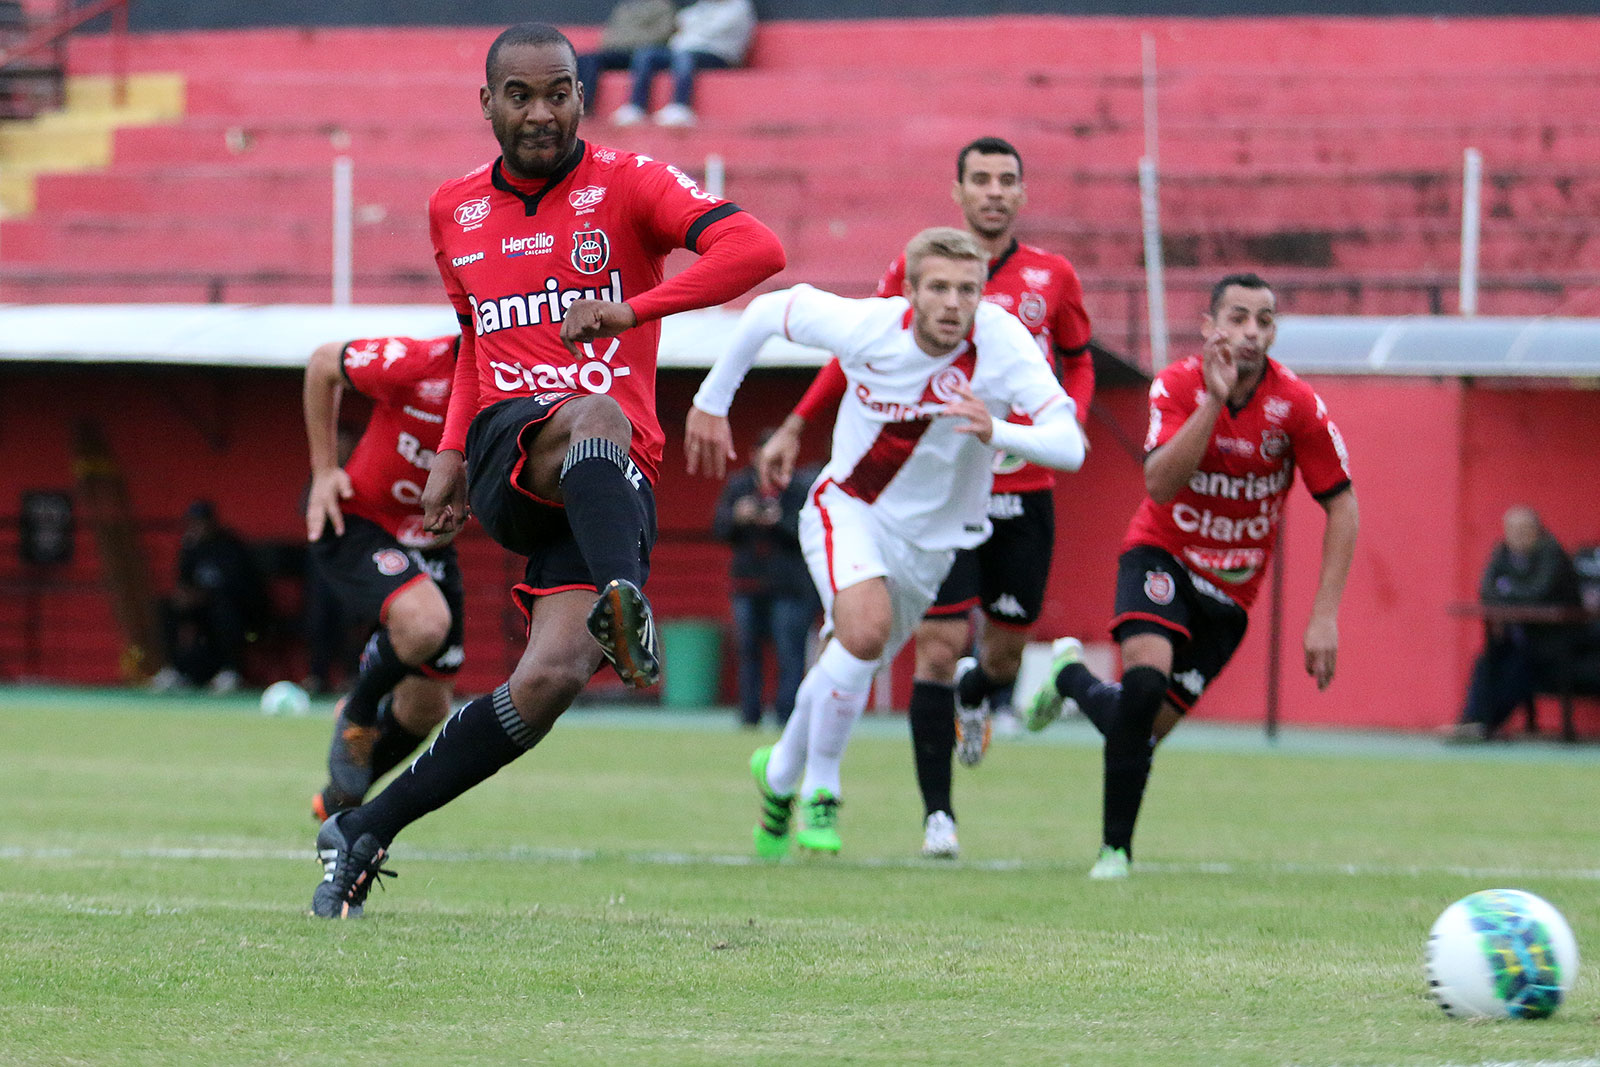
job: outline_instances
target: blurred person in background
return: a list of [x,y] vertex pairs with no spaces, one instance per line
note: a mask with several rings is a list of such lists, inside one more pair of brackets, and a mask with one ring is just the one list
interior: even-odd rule
[[269,621],[271,607],[263,575],[247,543],[219,522],[213,502],[198,498],[186,508],[173,592],[161,600],[159,608],[168,665],[156,674],[148,685],[157,692],[202,685],[215,693],[231,693],[243,684],[244,658],[248,641]]
[[[1564,622],[1486,622],[1485,645],[1475,663],[1461,717],[1451,733],[1455,741],[1481,741],[1493,736],[1515,709],[1533,698],[1537,676],[1567,652],[1574,627]],[[1579,579],[1571,558],[1531,507],[1520,505],[1503,513],[1503,539],[1493,550],[1480,580],[1479,601],[1486,606],[1520,606],[1577,609],[1581,603]]]
[[[994,456],[994,481],[988,507],[994,533],[981,546],[961,550],[916,634],[914,683],[908,715],[917,780],[924,804],[924,856],[954,857],[958,848],[952,792],[953,754],[966,766],[977,766],[989,746],[993,708],[1009,709],[1011,692],[1032,627],[1043,608],[1056,536],[1053,471],[1002,451]],[[1007,140],[982,136],[960,149],[952,195],[970,232],[989,258],[983,299],[1011,313],[1028,329],[1075,403],[1080,426],[1086,424],[1094,389],[1093,361],[1088,349],[1091,329],[1077,272],[1066,258],[1018,241],[1014,231],[1026,198],[1021,155]],[[797,455],[803,426],[829,412],[845,393],[845,378],[836,360],[824,367],[800,402],[756,458],[764,481],[784,485]],[[875,295],[886,297],[902,292],[906,263],[901,255],[880,281]],[[976,657],[966,655],[972,639],[969,618],[975,606],[983,612]],[[1026,425],[1025,414],[1011,413],[1009,420]]]
[[[341,603],[345,614],[372,627],[352,689],[339,703],[327,760],[329,781],[311,800],[317,821],[360,803],[374,782],[405,759],[449,712],[453,677],[462,666],[462,579],[451,535],[424,531],[421,492],[442,431],[451,386],[458,335],[423,340],[394,336],[320,345],[310,356],[303,383],[303,407],[312,475],[305,515],[311,565]],[[369,398],[374,405],[367,426],[343,463],[339,460],[339,410],[346,385]]]
[[[718,499],[713,526],[714,536],[732,545],[731,577],[733,622],[738,653],[738,683],[741,724],[752,729],[761,722],[765,684],[764,655],[769,642],[774,651],[777,671],[775,717],[780,728],[788,721],[806,664],[806,646],[810,630],[820,608],[799,541],[799,515],[819,465],[800,470],[783,490],[762,488],[753,465],[732,473]],[[764,430],[759,440],[764,444],[774,431]]]
[[632,86],[630,100],[613,114],[612,121],[617,126],[633,126],[644,120],[649,107],[651,83],[656,72],[669,68],[673,82],[671,100],[652,116],[654,123],[668,127],[690,127],[699,121],[692,107],[695,74],[699,69],[728,69],[743,64],[756,26],[756,15],[750,0],[697,0],[676,13],[676,29],[666,45],[635,50],[631,64]]
[[599,50],[577,56],[578,78],[583,93],[586,115],[597,112],[599,75],[604,71],[629,69],[638,50],[666,45],[675,28],[676,10],[671,0],[621,0],[614,7],[602,31]]
[[1074,637],[1058,640],[1046,680],[1027,706],[1026,725],[1037,732],[1060,715],[1068,698],[1104,736],[1102,845],[1089,877],[1099,880],[1128,877],[1134,829],[1150,773],[1154,749],[1224,669],[1245,636],[1249,609],[1261,587],[1280,531],[1281,512],[1296,471],[1326,514],[1319,578],[1303,640],[1305,669],[1320,690],[1332,683],[1337,665],[1339,607],[1353,557],[1359,519],[1344,442],[1314,389],[1268,356],[1276,335],[1276,297],[1264,279],[1240,272],[1218,280],[1202,323],[1203,353],[1168,365],[1151,384],[1144,466],[1146,496],[1130,523],[1119,559],[1111,630],[1120,647],[1122,673],[1118,682],[1102,682],[1081,662],[1082,646]]

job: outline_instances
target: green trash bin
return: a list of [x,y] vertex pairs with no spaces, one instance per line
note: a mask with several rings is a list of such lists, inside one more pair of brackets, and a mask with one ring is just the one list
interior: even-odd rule
[[664,706],[676,708],[698,708],[717,705],[721,675],[722,624],[715,619],[677,619],[659,623],[663,662],[662,702]]

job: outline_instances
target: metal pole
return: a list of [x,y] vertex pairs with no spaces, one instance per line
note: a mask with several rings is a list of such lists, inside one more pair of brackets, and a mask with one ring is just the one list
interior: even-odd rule
[[1460,315],[1469,316],[1477,314],[1479,254],[1481,225],[1482,154],[1475,147],[1464,150],[1461,255],[1459,294]]
[[718,198],[725,198],[725,165],[723,157],[716,153],[707,154],[705,166],[705,192]]
[[1283,629],[1284,564],[1287,542],[1287,507],[1280,517],[1278,532],[1278,549],[1272,562],[1271,589],[1268,622],[1268,650],[1266,676],[1265,736],[1269,742],[1275,742],[1278,736],[1280,715],[1281,644]]
[[1157,168],[1154,160],[1146,156],[1140,160],[1139,168],[1147,295],[1147,311],[1152,371],[1157,374],[1166,366],[1168,358],[1167,318],[1165,304],[1163,254],[1160,224]]
[[350,157],[340,156],[333,161],[332,302],[334,306],[348,306],[351,302],[352,289],[353,239],[352,204],[353,166]]
[[1147,311],[1152,371],[1158,373],[1166,366],[1168,359],[1168,337],[1164,282],[1164,263],[1159,216],[1158,170],[1159,160],[1156,59],[1155,44],[1152,34],[1144,33],[1141,37],[1143,99],[1143,116],[1145,131],[1145,152],[1139,163],[1139,172],[1144,250],[1146,265]]

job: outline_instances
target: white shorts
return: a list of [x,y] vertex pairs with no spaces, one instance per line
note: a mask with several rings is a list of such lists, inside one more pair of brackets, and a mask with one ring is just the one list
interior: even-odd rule
[[913,634],[954,562],[955,549],[927,550],[882,527],[875,509],[826,481],[814,488],[799,518],[800,545],[827,615],[825,630],[832,630],[832,606],[837,591],[874,578],[885,578],[890,597],[892,614],[891,631],[881,662],[888,663]]

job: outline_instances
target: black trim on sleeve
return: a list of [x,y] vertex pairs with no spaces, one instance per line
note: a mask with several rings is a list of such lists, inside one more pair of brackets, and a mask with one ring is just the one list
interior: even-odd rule
[[[458,322],[464,326],[469,326],[473,325],[473,320],[470,315],[457,312]],[[459,339],[457,342],[459,351]]]
[[742,210],[736,203],[726,202],[705,212],[691,224],[685,236],[684,245],[687,250],[700,254],[697,244],[700,237],[709,226]]
[[1323,504],[1352,488],[1352,482],[1348,478],[1337,485],[1320,493],[1313,493],[1313,498],[1318,502]]
[[1056,344],[1053,346],[1058,354],[1068,357],[1077,357],[1089,353],[1091,345],[1090,341],[1085,344],[1071,348]]

